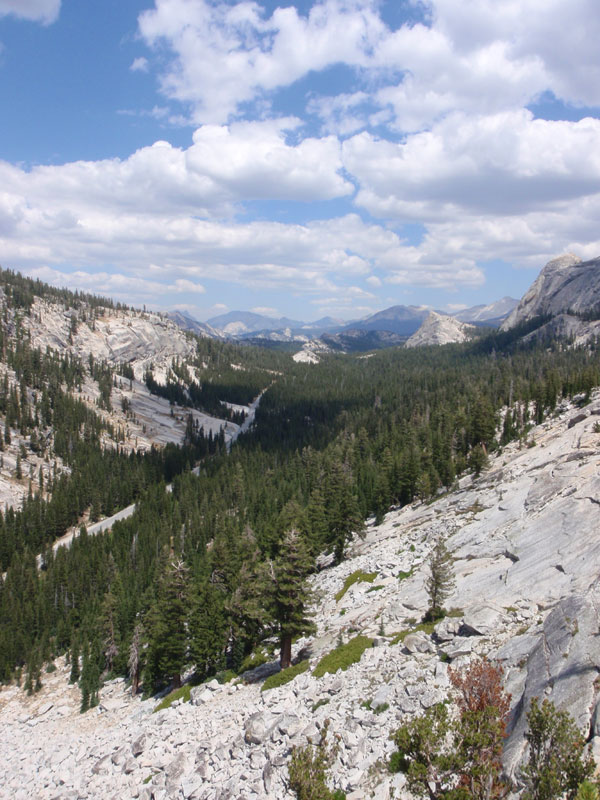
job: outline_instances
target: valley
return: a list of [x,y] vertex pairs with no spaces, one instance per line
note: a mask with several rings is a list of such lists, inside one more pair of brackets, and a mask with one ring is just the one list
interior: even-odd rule
[[[0,744],[0,797],[120,798],[212,800],[292,799],[288,764],[298,748],[317,744],[328,726],[339,747],[330,770],[331,787],[352,800],[408,797],[406,775],[388,770],[394,730],[447,699],[452,671],[486,658],[501,666],[511,706],[503,758],[505,779],[521,792],[528,711],[534,698],[546,698],[569,713],[600,761],[598,623],[600,372],[595,296],[575,302],[569,289],[565,307],[545,305],[545,286],[555,297],[596,262],[552,261],[500,329],[472,332],[466,322],[431,312],[406,346],[341,353],[307,340],[296,354],[183,331],[169,318],[57,289],[2,271],[0,409],[3,425],[0,477],[4,501],[0,522],[0,723],[6,734]],[[429,620],[432,552],[441,541],[451,553],[452,582],[440,618]],[[561,338],[559,321],[579,334]]]

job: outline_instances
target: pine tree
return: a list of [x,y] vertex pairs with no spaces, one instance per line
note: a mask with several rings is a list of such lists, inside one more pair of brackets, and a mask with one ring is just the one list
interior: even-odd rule
[[131,690],[132,696],[136,696],[140,682],[142,647],[143,629],[142,625],[139,621],[135,626],[133,632],[129,650],[128,669],[131,682]]
[[428,561],[429,575],[426,581],[426,589],[429,596],[429,607],[425,616],[425,620],[436,620],[444,616],[443,602],[450,594],[454,586],[454,578],[452,566],[453,560],[441,536],[435,543]]
[[206,581],[198,588],[193,599],[189,622],[190,648],[190,659],[195,664],[198,675],[202,677],[213,674],[224,666],[225,649],[227,640],[228,625],[224,610],[224,592]]
[[79,656],[80,658],[79,640],[77,637],[73,637],[71,645],[71,669],[69,679],[69,684],[74,684],[78,682],[80,677],[80,671]]
[[187,649],[187,641],[186,622],[188,610],[188,591],[189,569],[181,559],[171,554],[160,578],[157,601],[150,618],[149,633],[149,653],[148,660],[151,670],[153,682],[171,682],[175,688],[181,686],[181,674],[186,663]]
[[315,625],[308,617],[308,607],[313,598],[307,583],[307,577],[314,567],[314,562],[307,546],[297,531],[293,530],[285,535],[281,547],[280,554],[273,566],[274,590],[274,615],[278,625],[280,640],[280,659],[281,669],[291,666],[291,646],[294,637],[315,632]]
[[103,637],[103,651],[105,662],[105,668],[109,673],[112,672],[114,662],[120,651],[119,640],[120,639],[117,622],[117,600],[111,589],[105,595],[102,605],[101,616],[101,622]]

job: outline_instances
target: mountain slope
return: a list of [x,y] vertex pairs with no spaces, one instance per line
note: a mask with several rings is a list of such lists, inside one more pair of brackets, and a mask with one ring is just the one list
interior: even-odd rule
[[452,315],[456,319],[462,322],[469,323],[474,323],[487,324],[492,326],[499,325],[514,309],[518,305],[519,301],[509,296],[505,296],[501,300],[485,305],[478,305],[463,310]]
[[[44,676],[42,693],[30,698],[15,686],[0,691],[0,720],[5,734],[0,742],[1,783],[17,798],[19,791],[41,798],[69,795],[83,787],[90,798],[104,797],[107,784],[115,795],[149,798],[154,794],[211,800],[235,796],[242,784],[247,796],[269,800],[291,800],[286,785],[286,765],[291,746],[317,740],[325,718],[340,735],[340,757],[332,768],[336,787],[380,800],[405,789],[403,775],[391,776],[377,766],[392,753],[388,734],[404,721],[444,698],[449,690],[448,661],[457,667],[482,654],[501,660],[514,707],[504,761],[511,775],[523,753],[524,714],[531,696],[546,696],[571,713],[582,730],[591,731],[591,750],[600,751],[591,721],[598,703],[597,666],[600,660],[596,610],[600,599],[596,568],[600,554],[600,508],[595,500],[600,490],[600,448],[594,422],[600,412],[599,394],[585,410],[563,404],[555,418],[530,431],[537,447],[507,446],[479,479],[462,478],[458,490],[430,504],[417,504],[389,514],[380,526],[369,526],[365,540],[356,539],[347,562],[316,574],[313,584],[322,598],[316,609],[317,635],[297,642],[293,653],[307,655],[311,670],[339,639],[361,634],[375,638],[375,645],[345,672],[317,678],[308,671],[286,685],[261,694],[261,680],[278,667],[268,664],[247,675],[247,683],[219,685],[216,680],[192,690],[192,700],[152,715],[156,701],[132,698],[122,680],[111,681],[102,691],[99,712],[81,716],[77,689],[66,685],[68,670],[60,660],[57,674]],[[446,535],[455,560],[456,587],[447,605],[458,610],[436,626],[435,635],[416,630],[399,641],[391,634],[412,629],[428,604],[425,587],[427,554],[437,534]],[[373,582],[356,581],[341,595],[345,580],[356,572],[375,575]],[[377,715],[364,704],[383,708]]]
[[548,315],[552,316],[569,311],[580,313],[592,310],[600,303],[600,258],[584,261],[572,254],[566,254],[548,262],[530,288],[520,301],[518,305],[501,326],[502,330],[508,330],[519,324],[535,317]]
[[397,305],[376,313],[362,320],[348,324],[343,332],[350,330],[382,331],[408,337],[416,331],[429,313],[429,309],[422,307]]

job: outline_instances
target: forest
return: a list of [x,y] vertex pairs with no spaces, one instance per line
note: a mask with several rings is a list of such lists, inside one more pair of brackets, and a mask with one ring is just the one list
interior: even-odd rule
[[[489,454],[513,440],[530,447],[529,430],[570,397],[584,404],[600,378],[600,354],[597,341],[577,349],[567,342],[523,342],[522,335],[544,322],[540,319],[508,334],[492,332],[471,343],[406,350],[398,347],[367,354],[331,354],[315,365],[297,364],[286,353],[198,338],[195,358],[174,362],[166,388],[147,375],[151,391],[170,392],[172,402],[218,414],[222,403],[246,404],[264,391],[254,425],[228,452],[223,440],[189,428],[185,443],[141,454],[119,446],[103,448],[100,434],[107,423],[76,396],[86,370],[104,385],[108,403],[113,380],[129,371],[33,349],[14,323],[15,313],[27,313],[28,298],[40,288],[10,272],[0,333],[0,353],[15,380],[0,382],[1,447],[17,432],[39,451],[63,465],[49,483],[33,475],[22,507],[0,513],[0,681],[17,680],[31,693],[43,683],[44,666],[63,653],[71,660],[71,681],[80,683],[82,712],[96,704],[102,681],[122,674],[148,696],[189,676],[199,682],[216,675],[222,680],[255,664],[259,645],[289,666],[293,639],[311,631],[307,577],[316,567],[317,556],[324,552],[341,562],[347,545],[371,516],[380,521],[388,509],[416,501],[433,502],[465,473],[484,470]],[[52,543],[87,510],[92,521],[134,501],[137,511],[105,533],[89,536],[84,526],[69,548],[52,549]],[[71,307],[89,301],[63,292],[58,299]]]

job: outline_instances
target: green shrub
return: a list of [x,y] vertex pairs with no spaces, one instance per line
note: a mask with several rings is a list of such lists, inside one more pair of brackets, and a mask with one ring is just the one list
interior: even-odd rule
[[264,682],[262,686],[262,692],[287,684],[300,674],[307,671],[309,667],[309,663],[307,659],[295,665],[268,677]]
[[327,704],[329,704],[330,700],[330,698],[322,698],[316,702],[312,707],[312,711],[313,713],[319,708]]
[[410,569],[412,570],[406,571],[402,571],[404,570],[399,571],[398,576],[397,576],[399,581],[401,581],[411,577],[413,575],[414,571],[414,567]]
[[57,669],[55,664],[53,662],[49,662],[46,667],[46,673],[50,674],[56,672]]
[[377,705],[373,710],[375,714],[380,714],[386,711],[389,707],[389,703],[385,702]]
[[154,708],[153,713],[157,712],[170,707],[177,700],[181,699],[185,702],[190,702],[191,685],[186,684],[181,687],[172,691]]
[[238,676],[236,674],[233,670],[229,669],[230,670],[225,670],[218,672],[214,676],[219,683],[223,684],[227,683]]
[[361,570],[357,570],[347,577],[342,588],[335,596],[336,602],[339,602],[352,585],[359,582],[365,582],[372,583],[377,576],[377,573],[366,573]]
[[314,677],[321,677],[327,673],[335,673],[339,669],[346,670],[350,665],[359,661],[364,651],[372,646],[373,639],[360,635],[353,638],[347,643],[339,646],[322,658],[313,672]]
[[268,661],[268,657],[262,649],[260,649],[247,656],[242,662],[238,672],[241,673],[254,669],[262,665]]
[[337,740],[330,746],[327,740],[329,722],[327,721],[322,729],[320,743],[315,746],[309,744],[304,747],[293,747],[288,768],[290,788],[298,800],[346,800],[346,794],[340,790],[332,790],[327,786],[329,769],[335,760],[338,749],[338,744]]

